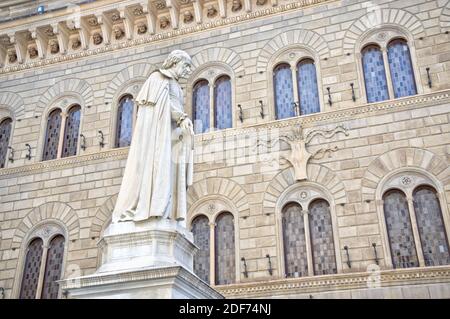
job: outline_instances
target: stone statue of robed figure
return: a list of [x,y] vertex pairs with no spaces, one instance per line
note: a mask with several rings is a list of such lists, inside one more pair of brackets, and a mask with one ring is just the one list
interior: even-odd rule
[[142,221],[154,218],[177,220],[185,228],[187,207],[186,196],[188,186],[192,185],[193,171],[193,124],[184,111],[183,102],[183,93],[178,80],[189,76],[191,72],[192,62],[188,54],[180,50],[174,50],[164,62],[161,68],[150,75],[135,99],[138,110],[137,118],[121,187],[113,214],[112,222],[116,223],[124,221]]

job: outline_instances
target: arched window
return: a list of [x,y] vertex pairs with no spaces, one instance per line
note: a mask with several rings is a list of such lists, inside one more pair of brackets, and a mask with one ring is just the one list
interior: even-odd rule
[[216,220],[215,233],[215,285],[223,285],[235,283],[235,239],[234,218],[232,214],[228,212],[224,212],[219,215]]
[[398,98],[417,94],[417,91],[414,74],[410,52],[407,42],[401,39],[397,39],[390,42],[388,46],[388,58],[393,87],[395,98]]
[[419,266],[415,243],[408,206],[406,195],[402,192],[398,190],[393,190],[386,193],[383,197],[384,212],[392,260],[394,268],[404,268],[417,267]]
[[130,145],[132,137],[133,130],[134,110],[134,106],[133,97],[130,95],[126,95],[120,99],[117,114],[116,136],[115,143],[115,147],[125,147]]
[[383,101],[389,99],[388,86],[386,76],[385,68],[382,51],[378,46],[374,45],[369,45],[362,50],[362,63],[364,75],[365,86],[366,88],[367,100],[369,103]]
[[41,263],[43,252],[43,242],[41,238],[37,238],[31,241],[27,249],[24,270],[22,279],[22,283],[20,293],[20,299],[35,299],[37,294],[37,290],[38,286]]
[[214,106],[215,126],[218,130],[232,127],[232,101],[231,82],[230,77],[225,75],[218,78],[215,83],[214,88]]
[[280,64],[275,67],[273,73],[274,85],[275,105],[276,119],[281,119],[293,117],[295,116],[294,99],[293,89],[292,74],[290,66],[287,64]]
[[200,80],[194,85],[193,94],[193,104],[194,130],[196,134],[203,133],[207,131],[210,127],[210,98],[209,85],[208,81],[204,80]]
[[63,260],[64,248],[65,241],[63,236],[59,235],[51,239],[47,254],[47,258],[44,277],[42,294],[41,297],[43,299],[56,299],[58,296],[58,291],[59,287],[56,281],[60,280],[62,272],[62,264]]
[[413,200],[422,249],[426,266],[433,266],[446,265],[450,264],[450,260],[448,240],[445,229],[440,204],[436,192],[433,188],[426,186],[421,186],[416,188],[413,194]]
[[313,113],[320,112],[320,105],[316,71],[315,62],[311,59],[304,59],[297,64],[297,72],[298,92],[300,104],[300,115],[304,115]]
[[81,113],[81,106],[76,105],[71,107],[68,113],[65,125],[63,146],[62,153],[61,157],[73,156],[77,154],[78,140],[80,123]]
[[6,159],[10,138],[12,125],[12,121],[9,117],[0,122],[0,168],[4,168],[6,164]]
[[47,160],[56,159],[58,156],[59,137],[60,135],[62,118],[61,115],[61,109],[55,109],[48,116],[46,132],[45,138],[45,142],[43,154],[43,161]]
[[311,203],[309,209],[309,227],[311,239],[312,252],[314,272],[315,275],[336,274],[337,272],[337,267],[333,235],[333,230],[329,203],[321,198]]
[[289,203],[282,209],[282,221],[283,241],[284,249],[285,271],[286,277],[300,277],[308,275],[308,261],[306,247],[305,227],[303,214],[302,213],[302,207],[296,203]]
[[196,217],[193,221],[191,230],[193,234],[195,246],[196,244],[199,248],[199,250],[194,257],[194,273],[201,279],[207,283],[209,283],[210,279],[210,230],[209,221],[207,217],[203,215]]
[[[31,241],[27,249],[20,293],[20,299],[56,299],[58,296],[59,286],[56,282],[61,279],[63,270],[62,268],[64,253],[65,238],[62,235],[58,234],[49,241],[45,238],[45,244],[43,239],[38,237]],[[43,271],[42,276],[40,271]]]

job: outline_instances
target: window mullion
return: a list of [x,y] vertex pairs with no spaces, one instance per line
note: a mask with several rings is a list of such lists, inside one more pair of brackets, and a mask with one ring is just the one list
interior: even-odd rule
[[304,222],[305,236],[306,248],[307,256],[308,272],[308,276],[314,276],[313,260],[312,247],[310,232],[309,223],[309,215],[310,211],[306,210],[305,209],[302,213]]
[[294,99],[293,103],[298,103],[298,109],[297,106],[292,105],[295,109],[294,114],[297,113],[296,115],[298,116],[301,115],[300,102],[299,94],[298,77],[296,65],[291,65],[291,74],[293,86],[293,95]]
[[67,113],[63,112],[61,114],[61,123],[59,139],[58,144],[57,159],[61,158],[62,154],[63,147],[64,143],[65,129],[68,116]]
[[416,250],[420,267],[423,267],[427,265],[425,265],[424,256],[421,243],[420,234],[418,228],[413,201],[413,198],[408,196],[407,200],[408,204],[409,216],[410,214],[411,225],[413,233]]
[[41,299],[42,292],[44,279],[45,275],[45,270],[47,258],[48,251],[49,247],[48,244],[43,244],[43,251],[41,261],[40,269],[39,273],[38,282],[36,293],[36,299]]
[[385,69],[387,85],[388,87],[389,99],[394,99],[395,97],[393,86],[392,78],[390,68],[387,50],[387,48],[381,48],[382,53],[383,57],[384,69]]
[[215,285],[215,228],[216,224],[213,222],[209,224],[210,228],[210,264],[210,285]]
[[215,130],[216,130],[215,111],[215,107],[214,109],[215,103],[215,95],[214,97],[215,84],[209,84],[209,92],[210,96],[209,100],[210,104],[210,127],[210,131]]

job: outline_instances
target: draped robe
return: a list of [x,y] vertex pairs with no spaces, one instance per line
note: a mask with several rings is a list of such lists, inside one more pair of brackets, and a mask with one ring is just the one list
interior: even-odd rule
[[180,85],[167,70],[160,70],[151,74],[135,99],[136,103],[139,108],[124,174],[118,197],[113,213],[113,223],[126,220],[141,221],[154,217],[182,220],[186,220],[186,195],[188,186],[192,185],[193,165],[193,136],[188,132],[184,132],[178,127],[177,122],[181,117],[186,116],[183,107],[183,95]]

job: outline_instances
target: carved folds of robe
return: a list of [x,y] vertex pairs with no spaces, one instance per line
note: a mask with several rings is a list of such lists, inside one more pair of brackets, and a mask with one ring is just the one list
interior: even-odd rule
[[183,93],[179,84],[167,70],[161,70],[152,73],[143,86],[136,99],[136,103],[139,108],[135,127],[124,174],[118,198],[113,213],[113,222],[132,220],[139,221],[148,219],[152,216],[180,220],[186,219],[186,198],[187,186],[192,185],[193,167],[193,137],[189,132],[184,132],[178,127],[177,122],[181,117],[186,116],[183,106]]

